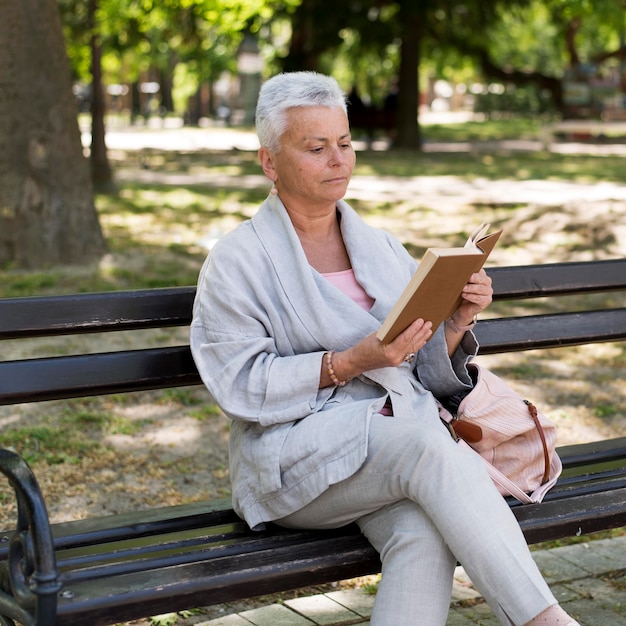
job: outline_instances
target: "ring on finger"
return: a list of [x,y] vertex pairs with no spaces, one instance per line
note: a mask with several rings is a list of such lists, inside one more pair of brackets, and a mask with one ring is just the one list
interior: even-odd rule
[[415,357],[415,353],[414,352],[410,352],[406,354],[403,360],[408,363],[411,363]]

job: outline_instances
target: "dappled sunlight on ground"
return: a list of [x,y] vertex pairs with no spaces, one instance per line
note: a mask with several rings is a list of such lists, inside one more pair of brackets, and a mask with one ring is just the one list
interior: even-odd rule
[[[146,423],[139,431],[130,433],[116,433],[108,435],[105,439],[105,443],[115,449],[128,451],[145,449],[149,448],[158,453],[168,457],[186,456],[203,452],[203,442],[204,430],[200,421],[191,417],[186,416],[178,409],[173,416],[170,408],[159,405],[147,405],[143,404],[129,409],[125,408],[120,411],[121,415],[132,420],[134,418]],[[223,444],[226,437],[217,435],[218,443]]]

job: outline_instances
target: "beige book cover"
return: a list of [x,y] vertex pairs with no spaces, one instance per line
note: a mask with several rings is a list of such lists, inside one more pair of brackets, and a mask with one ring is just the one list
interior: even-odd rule
[[501,230],[488,234],[490,224],[481,224],[470,236],[463,247],[439,248],[429,248],[425,253],[409,283],[390,312],[377,333],[378,338],[384,343],[389,343],[415,320],[419,318],[432,322],[433,334],[441,323],[450,317],[460,304],[462,290],[473,273],[481,269],[502,233]]

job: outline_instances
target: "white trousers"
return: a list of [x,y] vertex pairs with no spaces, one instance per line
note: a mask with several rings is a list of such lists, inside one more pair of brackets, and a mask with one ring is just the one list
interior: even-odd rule
[[533,560],[517,522],[510,509],[491,481],[482,462],[469,451],[458,446],[438,419],[408,419],[375,415],[370,426],[367,460],[356,474],[332,486],[313,502],[277,523],[291,528],[332,528],[356,521],[364,534],[381,555],[382,575],[370,623],[374,626],[445,626],[450,604],[454,569],[458,560],[504,626],[522,626],[556,601]]

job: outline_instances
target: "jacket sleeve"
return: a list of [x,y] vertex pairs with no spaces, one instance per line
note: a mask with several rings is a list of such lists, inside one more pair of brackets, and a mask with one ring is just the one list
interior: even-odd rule
[[449,358],[443,324],[424,347],[417,353],[415,372],[421,384],[427,389],[432,392],[435,397],[443,397],[455,394],[472,387],[472,380],[468,372],[467,365],[476,354],[478,350],[478,344],[473,333],[467,332],[454,354]]
[[[286,340],[282,340],[280,351],[275,338],[291,336],[290,329],[281,326],[290,322],[280,315],[272,282],[271,268],[257,267],[256,258],[232,252],[241,247],[227,242],[214,248],[200,273],[190,332],[191,350],[201,378],[218,404],[231,419],[256,422],[264,426],[300,419],[321,407],[333,390],[318,390],[322,353],[311,343],[313,350],[291,345],[285,350]],[[263,286],[259,282],[255,276],[263,276]],[[252,264],[255,268],[253,276],[249,268]]]

